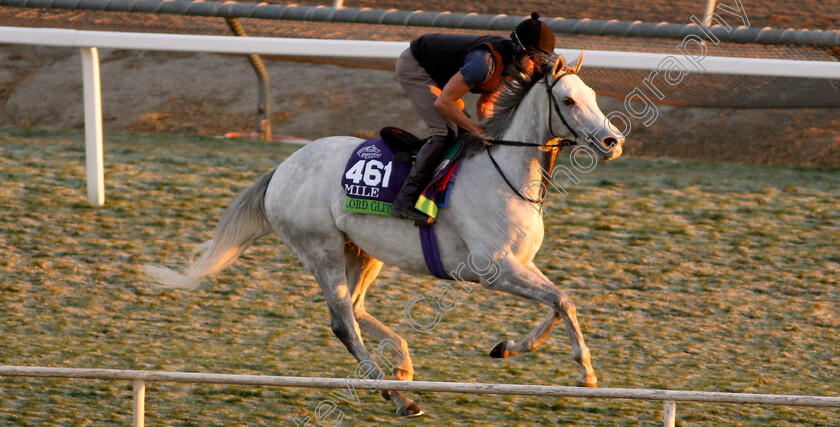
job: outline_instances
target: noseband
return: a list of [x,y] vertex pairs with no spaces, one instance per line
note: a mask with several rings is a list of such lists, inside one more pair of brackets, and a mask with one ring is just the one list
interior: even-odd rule
[[[550,175],[553,169],[558,152],[565,147],[577,145],[578,132],[570,126],[562,113],[558,102],[553,95],[553,88],[559,82],[561,78],[572,73],[564,72],[551,83],[545,77],[545,85],[549,101],[549,113],[548,111],[549,131],[553,138],[559,140],[555,143],[551,144],[541,144],[517,141],[497,140],[488,140],[493,144],[521,147],[541,147],[548,148],[550,152],[548,175]],[[522,194],[510,181],[506,176],[494,158],[490,150],[490,146],[485,146],[489,157],[493,165],[505,182],[519,197],[528,202],[542,206],[547,190],[546,180],[548,179],[547,175],[543,174],[543,184],[540,191],[540,195],[538,199],[532,199]],[[556,112],[565,126],[575,138],[574,140],[566,138],[560,138],[554,132],[552,124],[552,109]]]

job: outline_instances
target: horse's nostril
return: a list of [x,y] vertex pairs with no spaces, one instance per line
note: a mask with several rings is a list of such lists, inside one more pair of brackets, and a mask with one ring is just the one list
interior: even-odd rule
[[602,143],[606,148],[611,149],[618,145],[618,141],[616,138],[612,137],[607,137],[602,140]]

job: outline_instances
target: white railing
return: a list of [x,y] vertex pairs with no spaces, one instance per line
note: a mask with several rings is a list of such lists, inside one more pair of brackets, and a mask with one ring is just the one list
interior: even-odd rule
[[[87,179],[88,198],[91,204],[100,205],[104,204],[104,178],[99,67],[97,48],[175,51],[319,57],[396,58],[408,47],[408,42],[394,42],[217,36],[180,35],[120,32],[85,31],[62,29],[0,27],[0,43],[5,43],[80,48],[82,55],[84,88]],[[698,56],[693,62],[701,64],[704,73],[813,78],[840,78],[840,62],[801,61],[789,60]],[[586,52],[586,66],[593,67],[645,70],[656,70],[666,58],[681,56],[675,40],[674,55],[591,50]],[[555,49],[567,58],[575,58],[581,51],[570,49]],[[689,73],[697,70],[688,68]]]
[[[0,43],[5,43],[84,48],[96,47],[101,48],[222,53],[235,54],[258,54],[288,56],[323,57],[396,58],[408,47],[408,42],[386,42],[382,41],[280,38],[186,35],[72,30],[62,29],[41,29],[10,27],[0,27]],[[840,78],[840,62],[833,62],[704,56],[700,61],[705,73],[814,78]],[[666,58],[684,56],[676,48],[677,40],[673,54],[667,54],[586,50],[586,67],[592,67],[646,70],[656,69]],[[576,49],[556,49],[555,51],[569,58],[575,58],[581,51]],[[689,72],[699,71],[688,67]]]
[[[376,381],[357,381],[350,381],[354,388],[372,390],[393,390],[411,392],[433,392],[564,397],[645,400],[663,401],[663,419],[665,427],[674,426],[677,401],[690,402],[774,405],[779,406],[820,407],[840,408],[840,397],[707,392],[671,390],[609,388],[583,388],[579,387],[509,384],[384,380]],[[269,376],[122,370],[43,367],[0,366],[0,376],[65,378],[133,381],[134,389],[134,426],[143,427],[145,387],[146,382],[166,382],[314,388],[335,389],[347,389],[347,379],[336,378]]]

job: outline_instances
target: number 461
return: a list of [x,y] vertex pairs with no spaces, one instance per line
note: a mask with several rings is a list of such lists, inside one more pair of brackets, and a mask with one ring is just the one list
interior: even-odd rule
[[[379,160],[371,159],[373,160],[360,160],[353,165],[345,174],[345,178],[353,181],[354,184],[358,184],[363,181],[368,186],[380,186],[381,181],[381,187],[388,187],[393,163],[389,161],[386,166]],[[384,171],[384,178],[382,173]]]

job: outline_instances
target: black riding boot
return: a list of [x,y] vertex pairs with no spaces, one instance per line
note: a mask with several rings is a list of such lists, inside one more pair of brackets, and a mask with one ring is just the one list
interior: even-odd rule
[[434,171],[445,151],[451,138],[440,136],[432,136],[419,152],[407,178],[393,204],[390,213],[393,216],[421,222],[425,222],[430,219],[427,215],[415,209],[414,206],[418,198],[433,177]]

